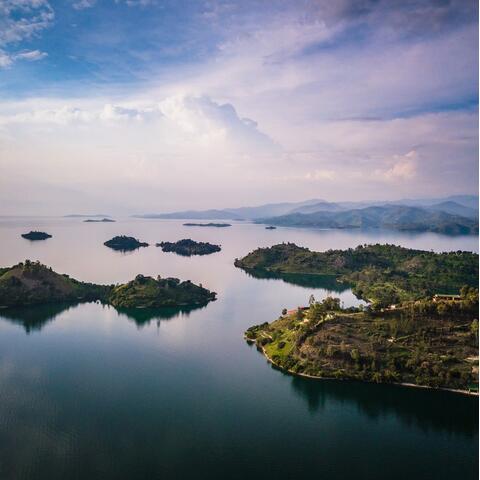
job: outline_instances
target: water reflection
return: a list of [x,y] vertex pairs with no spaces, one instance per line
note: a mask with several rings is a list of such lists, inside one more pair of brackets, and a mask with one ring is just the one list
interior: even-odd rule
[[[41,331],[46,324],[54,321],[59,315],[79,305],[79,303],[61,303],[59,304],[50,304],[26,307],[17,307],[0,310],[0,318],[22,326],[27,334],[33,331]],[[155,320],[158,323],[162,320],[172,319],[179,316],[188,316],[192,311],[202,309],[207,306],[208,302],[202,305],[174,307],[150,308],[117,308],[104,304],[108,308],[113,308],[120,316],[125,316],[129,320],[134,322],[137,326],[141,327]]]
[[154,320],[156,320],[158,324],[161,320],[166,320],[181,316],[188,316],[192,311],[202,309],[206,307],[207,303],[203,305],[175,307],[149,308],[114,308],[120,316],[126,316],[129,320],[133,320],[137,326],[141,327],[149,323]]
[[17,307],[0,310],[0,318],[22,326],[27,334],[33,331],[40,331],[47,323],[51,322],[62,313],[78,305],[78,303],[60,303],[58,304],[47,304],[30,307]]
[[424,431],[445,431],[449,433],[462,434],[473,437],[478,432],[478,397],[468,397],[448,392],[404,387],[393,385],[381,385],[351,381],[323,380],[316,380],[292,376],[291,386],[293,391],[307,402],[309,410],[313,414],[324,411],[328,404],[332,403],[344,405],[349,404],[356,406],[360,412],[373,420],[387,418],[393,414],[399,418],[404,424],[417,427]]
[[250,277],[262,280],[280,280],[286,283],[307,288],[318,288],[337,293],[341,293],[350,289],[351,285],[344,283],[338,282],[335,276],[331,275],[323,275],[301,274],[286,273],[282,274],[272,272],[264,270],[242,270]]

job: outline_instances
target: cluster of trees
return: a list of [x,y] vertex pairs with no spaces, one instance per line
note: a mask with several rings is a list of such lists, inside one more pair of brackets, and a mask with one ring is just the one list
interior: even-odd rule
[[176,278],[165,278],[157,277],[157,279],[141,275],[137,275],[136,279],[123,285],[116,286],[108,296],[108,302],[114,306],[119,308],[144,307],[154,308],[168,306],[180,306],[205,304],[210,301],[215,300],[216,294],[188,280],[181,282]]
[[283,243],[272,247],[257,249],[235,263],[239,267],[247,269],[259,269],[280,273],[304,273],[320,275],[335,275],[342,281],[352,285],[357,296],[372,302],[379,308],[409,300],[415,300],[431,296],[437,293],[458,293],[463,284],[473,287],[478,285],[478,254],[462,251],[438,253],[412,249],[386,244],[364,245],[344,250],[330,250],[323,252],[314,252],[290,243]]

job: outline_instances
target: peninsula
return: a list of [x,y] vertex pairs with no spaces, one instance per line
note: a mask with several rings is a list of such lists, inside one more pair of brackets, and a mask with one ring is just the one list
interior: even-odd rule
[[247,340],[256,344],[272,363],[289,372],[317,378],[351,379],[378,382],[391,382],[467,391],[478,390],[478,254],[463,252],[438,253],[409,249],[392,245],[361,245],[354,249],[316,252],[291,244],[282,244],[267,248],[259,248],[234,263],[252,274],[291,275],[309,275],[313,278],[323,275],[350,285],[357,296],[369,302],[368,307],[342,308],[339,299],[329,297],[321,302],[310,299],[309,306],[286,311],[276,320],[249,328],[245,334]]
[[36,231],[31,231],[27,233],[20,235],[24,238],[32,241],[45,240],[52,237],[53,236],[49,234],[44,232]]
[[224,223],[216,223],[210,222],[208,223],[185,223],[182,225],[187,226],[207,227],[215,227],[219,228],[226,227],[230,227],[231,225],[232,224]]
[[142,242],[135,238],[122,235],[123,236],[116,236],[109,240],[103,243],[104,245],[115,250],[120,251],[130,251],[135,250],[141,247],[148,247],[149,245],[148,243]]
[[270,247],[257,249],[240,259],[235,260],[235,266],[251,272],[268,272],[276,274],[295,274],[330,275],[338,281],[351,285],[353,291],[357,296],[371,303],[373,308],[378,309],[405,301],[422,299],[440,293],[458,294],[462,286],[478,286],[478,254],[460,251],[444,253],[440,253],[411,249],[393,245],[361,245],[353,249],[315,252],[291,243],[284,243]]
[[406,385],[448,389],[468,393],[478,393],[478,289],[464,286],[459,297],[450,297],[404,302],[393,309],[386,309],[380,312],[361,308],[340,308],[340,299],[328,297],[321,302],[311,301],[309,307],[286,311],[275,321],[251,327],[245,333],[246,340],[257,345],[258,349],[277,367],[293,374],[322,379],[356,380],[380,383],[397,383]]
[[189,239],[183,239],[176,242],[161,242],[156,244],[157,247],[161,247],[162,251],[167,252],[174,252],[178,254],[183,256],[202,255],[206,255],[221,251],[221,247],[219,245],[211,244],[207,242],[197,242],[193,240]]
[[50,268],[38,262],[26,261],[9,268],[0,268],[0,308],[74,302],[100,301],[118,307],[133,308],[182,307],[204,305],[216,298],[216,293],[193,283],[187,280],[182,282],[175,278],[155,278],[138,275],[133,281],[119,285],[101,285],[83,282],[71,278],[67,275],[56,273]]

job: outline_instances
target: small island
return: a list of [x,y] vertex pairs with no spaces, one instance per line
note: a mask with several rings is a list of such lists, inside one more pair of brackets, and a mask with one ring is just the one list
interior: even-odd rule
[[141,242],[137,238],[122,235],[123,236],[116,236],[109,240],[103,243],[104,245],[115,250],[120,251],[132,251],[137,249],[141,247],[149,247],[149,243]]
[[0,268],[0,308],[19,307],[47,304],[74,303],[94,301],[98,301],[118,307],[127,308],[190,307],[204,305],[216,299],[216,293],[209,290],[188,280],[182,282],[177,278],[156,279],[139,275],[132,281],[125,284],[115,285],[102,285],[78,281],[64,274],[56,273],[50,268],[38,262],[26,261],[9,268]]
[[265,229],[270,230],[276,229],[278,227],[272,226],[266,226]]
[[135,307],[148,308],[154,308],[167,306],[172,307],[203,305],[216,299],[216,293],[194,284],[189,280],[182,282],[176,278],[167,278],[163,279],[160,277],[155,278],[138,275],[134,280],[126,284],[115,287],[108,296],[108,302],[116,307],[127,308]]
[[227,227],[231,227],[231,224],[225,223],[215,223],[212,222],[208,223],[185,223],[182,225],[187,226],[207,227],[215,227],[220,228]]
[[178,254],[183,256],[202,255],[206,255],[221,251],[221,247],[219,245],[211,244],[207,242],[197,242],[193,240],[189,239],[183,239],[176,242],[161,242],[156,244],[157,247],[161,247],[162,251],[167,252],[174,252]]
[[22,234],[21,236],[26,239],[33,241],[45,240],[52,237],[53,236],[49,234],[44,232],[38,231],[31,231],[28,233]]
[[83,222],[88,223],[108,223],[115,222],[115,220],[113,219],[107,218],[104,218],[100,219],[89,219],[83,220]]

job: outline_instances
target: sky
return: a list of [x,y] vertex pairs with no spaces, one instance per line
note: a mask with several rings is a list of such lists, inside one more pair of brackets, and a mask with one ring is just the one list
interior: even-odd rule
[[475,0],[338,0],[298,1],[108,0],[0,0],[0,215],[46,215],[99,212],[125,214],[239,206],[317,198],[331,201],[352,200],[387,200],[478,193],[478,6]]

